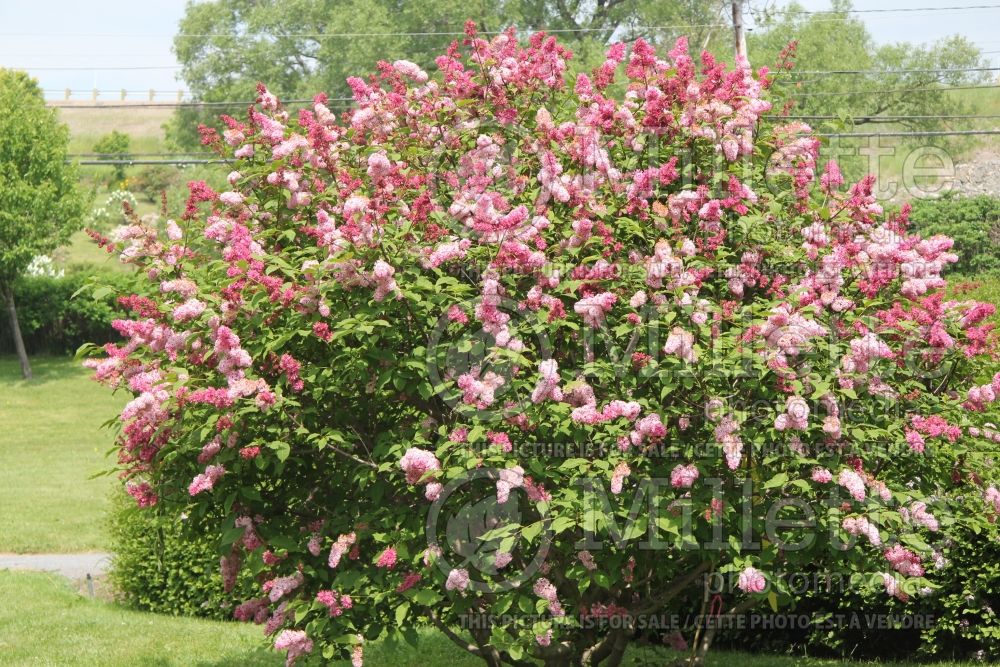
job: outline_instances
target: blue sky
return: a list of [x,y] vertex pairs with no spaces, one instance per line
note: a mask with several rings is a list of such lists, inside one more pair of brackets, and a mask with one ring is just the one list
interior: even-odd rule
[[[48,98],[61,98],[66,87],[82,93],[76,97],[89,97],[91,88],[116,91],[122,88],[130,90],[176,90],[183,85],[174,78],[179,70],[171,48],[173,35],[184,12],[185,2],[181,0],[24,0],[0,0],[0,66],[26,69],[41,82]],[[175,69],[135,70],[106,70],[101,67],[143,66],[168,67]],[[35,69],[59,67],[93,68],[80,70]],[[101,94],[101,99],[118,99],[118,94]]]
[[[75,91],[73,98],[89,98],[92,88],[111,92],[102,93],[100,99],[117,99],[122,88],[132,91],[130,98],[140,98],[145,90],[175,91],[184,85],[176,79],[178,68],[171,49],[172,37],[183,14],[184,0],[34,0],[0,0],[0,66],[27,69],[39,79],[49,98],[60,99],[66,87]],[[952,34],[963,34],[987,51],[1000,51],[1000,37],[995,29],[1000,23],[1000,1],[945,0],[936,4],[928,0],[883,0],[864,2],[857,0],[854,7],[868,9],[997,4],[993,9],[861,15],[878,42],[906,41],[919,42],[931,41]],[[799,0],[809,10],[821,10],[829,8],[828,0]],[[156,69],[110,70],[106,67],[151,67]],[[996,64],[1000,63],[1000,53],[991,53],[987,55]]]

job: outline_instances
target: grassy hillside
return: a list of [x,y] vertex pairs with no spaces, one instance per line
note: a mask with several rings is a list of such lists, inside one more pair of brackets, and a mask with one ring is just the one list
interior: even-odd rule
[[87,101],[79,102],[58,102],[60,119],[69,126],[72,139],[71,148],[73,152],[89,152],[96,141],[102,136],[116,130],[129,134],[133,140],[133,148],[141,147],[145,150],[161,148],[164,134],[163,125],[173,116],[173,107],[122,107],[122,102],[106,102],[120,106],[101,108],[89,108],[95,103]]

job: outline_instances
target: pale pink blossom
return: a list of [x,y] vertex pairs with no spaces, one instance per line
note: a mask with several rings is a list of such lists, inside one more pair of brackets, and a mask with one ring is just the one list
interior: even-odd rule
[[663,353],[676,355],[689,364],[697,362],[697,353],[694,347],[694,336],[689,332],[679,327],[674,327],[668,337],[663,349]]
[[699,476],[699,470],[694,464],[687,465],[678,465],[671,471],[671,485],[675,488],[691,488],[693,484]]
[[230,206],[236,206],[242,203],[244,199],[243,195],[238,192],[232,191],[228,191],[219,194],[219,200],[223,203]]
[[631,474],[631,470],[626,462],[622,461],[617,464],[613,472],[611,482],[611,492],[616,495],[621,494],[624,479]]
[[470,581],[469,572],[465,569],[458,568],[460,569],[452,569],[449,574],[445,586],[446,590],[464,591],[468,588]]
[[838,477],[838,484],[843,487],[858,501],[863,501],[866,497],[866,488],[864,480],[858,473],[851,469],[845,468],[840,473]]
[[514,466],[499,471],[499,476],[496,482],[496,494],[497,502],[502,504],[507,502],[509,498],[509,494],[512,489],[522,487],[524,482],[524,471],[522,466]]
[[196,476],[188,487],[189,495],[194,496],[205,491],[212,490],[215,484],[226,472],[224,467],[220,465],[211,465],[206,467],[204,473]]
[[832,473],[827,468],[817,468],[812,469],[811,478],[812,480],[818,483],[828,483],[832,481],[833,477]]
[[764,575],[758,570],[752,567],[747,567],[739,575],[737,586],[743,591],[749,593],[759,593],[765,590],[767,584]]
[[313,649],[313,643],[304,631],[296,630],[284,630],[277,638],[274,645],[275,649],[281,651],[287,651],[286,662],[286,667],[293,665],[297,659],[303,655],[310,653]]
[[404,472],[406,476],[407,483],[413,485],[421,482],[428,473],[440,470],[440,464],[434,453],[411,446],[404,454],[399,463],[400,467]]

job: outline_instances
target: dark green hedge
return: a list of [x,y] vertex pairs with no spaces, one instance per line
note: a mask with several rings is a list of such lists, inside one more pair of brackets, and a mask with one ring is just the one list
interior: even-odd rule
[[185,615],[221,619],[232,619],[232,600],[245,600],[260,594],[246,568],[238,578],[236,587],[231,594],[224,593],[220,570],[220,558],[215,541],[207,538],[178,513],[158,507],[139,509],[131,498],[119,492],[113,500],[109,523],[109,531],[113,556],[109,577],[122,602],[137,609],[174,615]]
[[[100,344],[121,339],[111,328],[111,321],[127,314],[115,301],[112,293],[95,300],[92,289],[85,289],[74,298],[74,294],[94,281],[99,284],[112,285],[126,293],[133,278],[129,273],[105,271],[73,273],[61,278],[43,277],[23,277],[14,284],[15,299],[21,331],[29,354],[72,354],[83,344],[89,342]],[[14,353],[13,344],[6,309],[0,315],[0,353]]]
[[[821,625],[810,628],[726,631],[717,643],[721,647],[858,659],[893,660],[904,656],[923,659],[984,661],[992,664],[1000,660],[1000,526],[993,524],[986,531],[978,532],[960,520],[963,515],[984,511],[981,489],[969,485],[965,494],[957,496],[950,514],[959,521],[947,529],[949,535],[941,552],[947,561],[943,568],[937,569],[933,560],[926,559],[927,576],[938,588],[926,597],[916,595],[905,603],[888,597],[880,585],[872,591],[860,586],[834,585],[831,592],[814,589],[805,594],[794,609],[782,609],[780,613],[816,619]],[[879,616],[886,618],[891,616],[921,618],[928,627],[890,629],[865,626]],[[807,584],[822,576],[822,569],[804,573]],[[756,613],[766,614],[770,611],[764,604]]]
[[952,271],[971,276],[1000,271],[1000,198],[983,195],[972,197],[961,197],[949,195],[940,198],[913,201],[911,217],[914,229],[924,235],[943,234],[955,240],[954,252],[959,255],[959,262],[951,267]]

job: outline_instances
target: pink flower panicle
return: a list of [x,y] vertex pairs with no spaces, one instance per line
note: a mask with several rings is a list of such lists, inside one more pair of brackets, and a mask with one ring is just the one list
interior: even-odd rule
[[395,566],[397,561],[397,551],[392,547],[387,547],[380,555],[375,563],[376,567],[392,570]]
[[533,586],[534,593],[539,597],[548,602],[548,609],[550,614],[554,617],[563,617],[565,613],[558,600],[558,594],[554,585],[547,579],[543,577],[536,580]]
[[320,590],[316,596],[316,601],[328,608],[330,617],[337,617],[343,614],[345,610],[350,610],[353,606],[353,599],[348,595],[343,595],[331,590]]
[[864,479],[858,473],[853,470],[845,468],[840,473],[838,477],[838,484],[846,489],[856,501],[864,501],[866,497],[866,488]]
[[337,568],[344,554],[348,552],[355,543],[357,538],[355,533],[341,534],[332,546],[328,559],[328,564],[330,568]]
[[671,485],[675,488],[679,489],[686,488],[691,488],[699,476],[699,469],[693,464],[687,465],[678,465],[671,471]]
[[415,485],[422,482],[426,484],[425,476],[429,473],[440,470],[440,464],[433,453],[414,447],[410,447],[405,453],[401,459],[399,464],[406,476],[406,480],[408,484]]
[[622,461],[617,464],[613,472],[611,482],[611,492],[616,495],[621,494],[624,479],[631,474],[631,470],[626,462]]
[[284,630],[277,638],[274,645],[275,649],[281,651],[287,651],[286,663],[286,667],[291,667],[296,661],[300,657],[309,653],[313,650],[313,642],[308,637],[304,631],[296,630]]
[[446,590],[453,591],[465,591],[470,583],[470,580],[468,571],[464,569],[452,569],[449,573],[445,586]]
[[854,536],[865,536],[873,546],[881,546],[881,537],[879,533],[878,528],[865,517],[847,517],[842,521],[842,526],[847,533]]
[[502,504],[508,502],[510,491],[515,488],[521,488],[524,484],[524,471],[522,467],[516,465],[499,471],[499,475],[496,484],[496,494],[497,502]]
[[764,575],[758,570],[752,567],[747,567],[740,573],[737,584],[740,590],[749,593],[759,593],[765,590],[767,584]]
[[226,472],[224,467],[220,465],[210,465],[205,468],[204,473],[196,476],[188,487],[188,491],[191,497],[203,492],[212,490],[215,484]]

